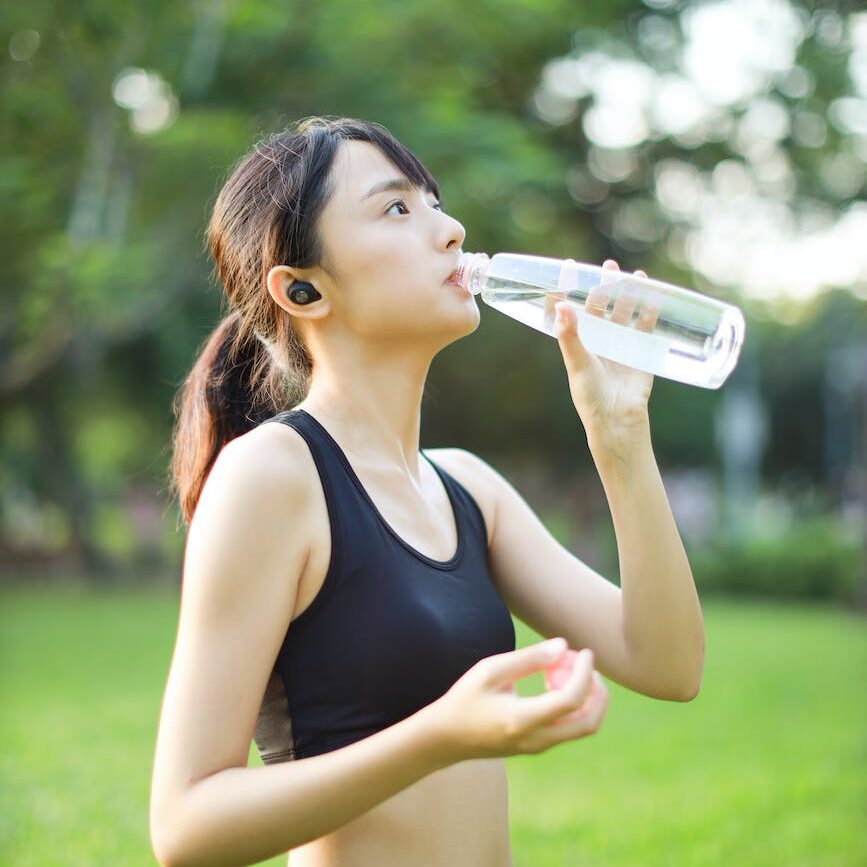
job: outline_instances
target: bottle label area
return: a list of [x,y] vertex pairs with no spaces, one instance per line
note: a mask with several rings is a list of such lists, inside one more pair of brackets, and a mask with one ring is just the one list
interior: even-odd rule
[[584,346],[594,354],[642,370],[660,374],[664,369],[670,346],[670,341],[663,337],[650,333],[643,332],[611,322],[596,316],[578,312],[578,334]]

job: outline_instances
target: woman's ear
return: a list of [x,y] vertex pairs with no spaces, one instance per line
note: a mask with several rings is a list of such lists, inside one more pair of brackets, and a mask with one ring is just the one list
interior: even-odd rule
[[[282,265],[276,265],[269,270],[266,281],[268,291],[276,304],[291,314],[302,318],[313,319],[323,318],[330,310],[330,305],[321,288],[309,269],[297,269]],[[290,291],[295,280],[303,281],[311,284],[320,297],[305,304],[294,303],[290,296]]]

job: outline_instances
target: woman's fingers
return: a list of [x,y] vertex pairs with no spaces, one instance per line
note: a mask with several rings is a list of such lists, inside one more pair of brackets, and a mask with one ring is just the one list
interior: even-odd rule
[[[619,288],[610,316],[610,321],[624,325],[630,325],[642,292],[634,287],[631,291],[627,274],[624,279],[615,280],[613,275],[604,277],[598,285],[590,289],[584,304],[585,312],[601,318],[605,317],[611,304],[612,282]],[[560,275],[560,283],[557,292],[548,293],[543,300],[543,321],[545,326],[553,330],[555,319],[555,305],[558,301],[567,299],[567,289],[571,279],[570,264],[575,265],[571,260],[565,260]],[[642,330],[652,330],[655,320],[651,324],[652,310],[645,311],[643,305],[639,312],[639,324]],[[601,267],[607,272],[620,272],[618,263],[612,259],[606,259]],[[639,277],[647,277],[646,273],[639,269],[633,273]]]
[[637,330],[649,333],[654,331],[656,325],[660,314],[660,310],[653,297],[648,296],[640,309],[636,325]]
[[560,688],[549,690],[541,694],[518,699],[518,713],[520,725],[528,730],[551,723],[565,714],[576,710],[582,706],[590,690],[593,667],[593,655],[591,650],[585,649],[576,655],[574,666],[569,676]]
[[[590,314],[599,317],[604,317],[607,311],[610,301],[610,292],[609,285],[612,278],[604,277],[599,284],[590,290],[585,301],[585,311]],[[602,269],[605,271],[619,272],[619,267],[616,261],[608,259],[603,262]]]
[[630,292],[627,285],[626,289],[621,291],[616,300],[610,317],[610,321],[627,326],[631,320],[638,300],[638,296],[634,292]]
[[591,679],[587,695],[579,708],[567,713],[542,728],[562,735],[566,726],[578,725],[596,728],[604,714],[608,698],[608,690],[598,672],[594,670],[591,674]]
[[[636,330],[650,333],[654,331],[660,314],[660,296],[652,290],[647,290],[640,307],[635,326]],[[647,278],[647,273],[640,269],[635,271],[636,276]]]
[[490,687],[507,687],[517,680],[541,670],[551,664],[567,650],[567,642],[562,637],[536,643],[516,650],[490,656],[484,659],[484,683]]
[[542,301],[543,305],[543,326],[553,332],[556,314],[555,304],[561,299],[557,295],[546,293],[543,297]]
[[[593,668],[593,654],[589,649],[576,653],[568,649],[565,639],[560,638],[484,658],[473,666],[441,697],[433,703],[431,713],[445,745],[458,760],[538,752],[559,742],[593,733],[601,722],[608,693]],[[517,679],[544,669],[547,683],[560,685],[540,695],[527,697],[517,695],[512,685]],[[566,679],[547,676],[556,672],[567,673]]]
[[595,733],[600,728],[606,712],[609,698],[609,693],[598,673],[594,671],[591,674],[589,689],[585,698],[580,707],[559,717],[550,723],[539,726],[529,733],[525,741],[526,752],[538,753],[564,742],[581,738]]
[[[626,277],[618,282],[619,290],[610,317],[610,321],[626,326],[630,325],[640,298],[643,294],[643,287],[638,287]],[[634,272],[635,276],[647,278],[646,272],[639,269]],[[640,323],[643,310],[643,306],[638,317]],[[647,316],[644,324],[646,328]],[[606,263],[614,260],[607,260]]]

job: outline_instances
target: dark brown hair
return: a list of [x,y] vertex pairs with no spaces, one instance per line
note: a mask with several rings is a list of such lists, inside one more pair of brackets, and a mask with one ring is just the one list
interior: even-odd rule
[[292,325],[292,316],[276,304],[266,288],[266,276],[275,264],[306,268],[318,265],[330,273],[316,222],[334,189],[329,170],[342,140],[362,140],[377,146],[406,178],[440,197],[436,180],[412,153],[379,124],[352,118],[316,116],[299,120],[292,127],[261,140],[239,161],[217,196],[206,232],[207,246],[215,264],[215,276],[222,285],[229,310],[204,343],[192,369],[172,402],[175,419],[169,488],[178,499],[183,523],[189,524],[207,476],[222,448],[232,439],[256,427],[262,421],[302,400],[309,388],[313,359]]

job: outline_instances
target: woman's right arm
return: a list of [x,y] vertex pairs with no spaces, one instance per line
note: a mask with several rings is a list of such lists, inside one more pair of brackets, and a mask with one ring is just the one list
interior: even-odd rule
[[[592,655],[560,649],[556,655],[545,655],[546,642],[479,660],[443,696],[407,718],[364,739],[319,756],[248,769],[247,758],[265,688],[291,618],[312,532],[310,503],[316,486],[304,443],[277,423],[264,425],[230,443],[221,452],[204,487],[188,532],[177,637],[161,712],[151,787],[150,832],[154,851],[162,867],[238,865],[257,863],[330,833],[434,771],[466,759],[541,752],[555,744],[595,733],[607,706],[607,689],[592,668]],[[556,665],[573,670],[565,684],[537,696],[519,698],[511,685],[519,678]]]
[[153,849],[161,865],[235,865],[259,862],[334,830],[448,762],[422,711],[364,740],[324,755],[262,767],[247,768],[248,753],[265,687],[294,610],[299,578],[309,553],[311,485],[309,455],[305,462],[302,443],[275,424],[264,426],[224,447],[209,476],[188,531],[177,636],[161,712],[151,787],[150,830]]

